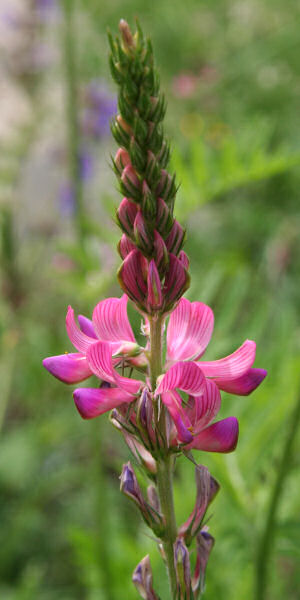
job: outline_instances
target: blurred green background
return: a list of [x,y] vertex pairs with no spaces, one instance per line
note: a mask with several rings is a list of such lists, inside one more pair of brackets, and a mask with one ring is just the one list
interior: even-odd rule
[[[173,146],[172,164],[181,183],[175,215],[189,228],[186,250],[191,260],[192,285],[186,297],[208,303],[215,312],[215,332],[206,356],[211,359],[230,353],[247,338],[257,341],[257,366],[268,369],[268,378],[250,398],[223,396],[222,416],[236,415],[240,422],[240,440],[236,452],[227,456],[197,453],[196,460],[206,465],[222,486],[211,510],[210,531],[217,540],[208,565],[205,600],[258,600],[256,582],[265,554],[263,542],[279,471],[284,476],[275,523],[269,522],[273,535],[268,565],[268,585],[262,599],[300,598],[300,552],[299,435],[291,440],[291,423],[296,424],[295,408],[299,399],[300,213],[299,209],[300,119],[299,3],[289,0],[201,0],[139,2],[135,0],[77,0],[65,5],[49,0],[2,0],[0,14],[1,80],[0,118],[1,282],[0,321],[1,356],[0,433],[0,598],[4,600],[110,600],[138,598],[130,579],[134,567],[146,553],[150,553],[156,586],[163,600],[168,597],[165,573],[155,545],[134,508],[119,492],[119,474],[129,451],[105,417],[89,422],[82,421],[74,408],[71,389],[50,377],[41,365],[43,357],[71,350],[64,324],[66,305],[88,316],[100,298],[121,294],[114,278],[119,261],[115,248],[119,233],[112,219],[120,198],[109,162],[115,150],[107,124],[115,109],[115,91],[108,71],[106,29],[116,32],[121,16],[133,24],[136,15],[153,41],[157,64],[168,103],[166,129]],[[195,501],[193,465],[181,457],[176,473],[175,489],[178,523],[185,520]],[[82,173],[74,171],[74,155],[78,150],[82,155]],[[284,461],[287,439],[293,442]]]

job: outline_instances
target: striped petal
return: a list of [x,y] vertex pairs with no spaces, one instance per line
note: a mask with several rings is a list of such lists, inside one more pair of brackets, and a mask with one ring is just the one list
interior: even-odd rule
[[71,384],[78,383],[86,379],[92,375],[92,372],[87,362],[85,355],[78,353],[68,353],[50,357],[43,359],[43,366],[55,377],[64,383]]
[[234,353],[224,358],[214,361],[202,361],[197,364],[206,377],[215,378],[216,384],[220,377],[221,380],[231,381],[245,374],[252,365],[255,359],[255,355],[256,345],[254,341],[246,340]]
[[201,357],[210,341],[213,330],[214,322],[214,318],[212,310],[206,305],[200,302],[190,302],[186,299],[182,298],[173,312],[170,317],[167,333],[167,361],[184,360],[195,360]]
[[73,395],[75,404],[81,416],[85,419],[90,419],[98,416],[126,402],[130,402],[134,400],[135,396],[126,393],[118,388],[79,388],[74,391]]
[[99,341],[90,346],[87,352],[87,360],[91,370],[96,376],[117,386],[129,394],[137,394],[143,382],[133,379],[123,377],[113,368],[112,355],[112,350],[111,345],[107,342],[103,342]]
[[199,433],[194,439],[194,441],[184,448],[189,449],[194,449],[212,452],[228,453],[233,451],[236,447],[238,439],[239,428],[237,419],[234,417],[229,417],[211,425]]
[[248,395],[257,388],[267,375],[267,371],[263,369],[257,368],[250,368],[245,374],[233,380],[229,380],[225,378],[220,378],[216,379],[216,381],[218,388],[229,393],[244,396]]
[[189,420],[182,407],[182,400],[179,394],[174,390],[171,392],[163,393],[161,397],[163,402],[167,408],[173,420],[177,430],[179,440],[184,443],[188,443],[193,440],[193,436],[189,430],[191,426],[191,422]]
[[133,332],[127,316],[127,306],[128,298],[125,294],[120,298],[109,298],[98,303],[94,310],[92,319],[94,328],[97,335],[101,341],[112,342],[117,342],[126,341],[135,342],[135,340]]
[[194,395],[201,394],[205,388],[205,378],[196,363],[178,362],[169,369],[165,375],[163,375],[155,392],[155,397],[162,393],[178,388],[187,393]]
[[78,320],[81,331],[91,338],[93,338],[97,339],[97,337],[92,321],[86,317],[82,315],[78,315]]
[[95,339],[87,335],[82,331],[80,329],[75,322],[74,311],[69,305],[66,317],[66,327],[69,338],[72,343],[77,350],[85,355],[90,346],[95,343]]
[[193,433],[196,434],[208,426],[219,412],[221,404],[221,397],[220,392],[216,384],[212,381],[207,379],[205,389],[201,396],[194,397],[190,397],[187,405],[186,412],[193,426]]

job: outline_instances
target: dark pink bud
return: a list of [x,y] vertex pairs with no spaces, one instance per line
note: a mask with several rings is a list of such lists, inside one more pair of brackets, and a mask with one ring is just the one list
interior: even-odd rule
[[163,301],[161,285],[159,274],[154,260],[152,259],[149,264],[147,282],[148,293],[147,298],[147,306],[150,313],[158,311],[162,307]]
[[186,254],[182,249],[178,257],[179,260],[187,271],[189,267],[189,261],[188,256]]
[[191,596],[191,576],[190,561],[189,552],[186,546],[181,538],[177,538],[177,539],[174,545],[174,556],[176,573],[177,581],[177,585],[178,599],[183,600],[190,600]]
[[132,580],[143,600],[160,600],[156,594],[153,589],[153,578],[149,555],[147,555],[137,566],[133,574]]
[[169,252],[171,252],[177,256],[184,242],[185,235],[185,231],[178,222],[178,221],[175,220],[174,222],[170,233],[166,240],[166,245]]
[[121,175],[124,169],[127,165],[131,164],[130,158],[128,153],[125,149],[121,148],[119,148],[116,154],[114,161],[116,167],[120,175]]
[[122,200],[117,211],[117,216],[120,226],[124,232],[131,236],[133,235],[133,230],[135,218],[138,210],[137,205],[126,197],[122,199]]
[[173,221],[169,208],[165,202],[162,198],[157,198],[157,214],[156,225],[159,232],[164,238],[170,233],[172,227]]
[[147,286],[144,278],[145,270],[145,260],[139,250],[133,250],[125,259],[118,272],[118,279],[121,286],[130,299],[137,303],[141,308],[145,308],[145,304],[147,295]]
[[126,194],[134,199],[140,199],[140,189],[141,187],[139,179],[134,169],[130,163],[125,168],[122,173],[121,178],[124,190]]
[[190,284],[190,277],[188,273],[182,264],[179,259],[172,254],[169,254],[169,266],[166,274],[163,294],[165,298],[167,311],[169,310],[176,301],[178,301],[183,294],[188,288]]
[[159,233],[155,230],[154,231],[154,237],[153,252],[155,261],[159,271],[165,272],[164,271],[165,269],[168,264],[168,251],[163,239]]
[[142,211],[139,209],[136,216],[134,223],[134,234],[137,246],[146,253],[151,253],[153,245],[151,238],[151,234],[150,233],[143,215]]
[[125,259],[131,251],[135,249],[134,245],[125,234],[123,234],[118,244],[118,250],[120,255],[122,259]]

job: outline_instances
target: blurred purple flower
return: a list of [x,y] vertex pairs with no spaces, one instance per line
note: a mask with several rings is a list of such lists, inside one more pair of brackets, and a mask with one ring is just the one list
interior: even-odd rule
[[82,118],[82,131],[84,135],[98,140],[108,135],[110,131],[110,121],[117,111],[117,100],[115,96],[110,93],[104,81],[92,80],[85,89],[84,96],[84,108]]
[[[75,210],[75,198],[74,187],[71,181],[65,181],[62,185],[59,192],[59,209],[62,215],[68,217],[74,214]],[[81,182],[86,182],[91,178],[93,170],[93,163],[91,154],[85,150],[82,150],[79,157],[79,161],[80,171],[79,171]]]

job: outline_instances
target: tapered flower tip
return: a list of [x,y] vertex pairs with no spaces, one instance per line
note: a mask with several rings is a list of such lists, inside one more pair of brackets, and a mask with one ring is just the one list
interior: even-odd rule
[[211,425],[198,434],[194,439],[192,443],[188,444],[187,449],[196,449],[210,452],[229,453],[233,451],[236,447],[238,439],[239,431],[238,420],[234,417],[229,417]]
[[249,395],[253,391],[260,385],[267,375],[267,371],[263,369],[257,368],[250,368],[245,374],[238,378],[230,381],[221,378],[215,380],[219,388],[229,393],[244,396]]
[[153,589],[153,581],[152,570],[149,555],[146,555],[142,560],[137,566],[132,576],[132,580],[143,600],[159,600],[156,594]]
[[92,372],[88,365],[86,358],[83,354],[77,353],[67,353],[61,355],[49,357],[43,360],[43,366],[55,377],[64,383],[71,384],[78,383],[86,379],[91,376]]
[[121,404],[131,402],[135,397],[118,388],[102,387],[100,388],[79,388],[74,391],[73,396],[76,407],[83,419],[92,419],[121,405]]

